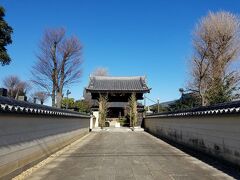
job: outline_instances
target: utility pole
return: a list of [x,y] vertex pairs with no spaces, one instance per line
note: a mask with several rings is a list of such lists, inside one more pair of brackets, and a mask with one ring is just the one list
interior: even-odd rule
[[159,98],[157,100],[158,110],[158,114],[160,111],[160,109]]
[[66,109],[68,109],[69,102],[68,101],[68,95],[72,94],[71,93],[68,89],[66,94],[67,98]]

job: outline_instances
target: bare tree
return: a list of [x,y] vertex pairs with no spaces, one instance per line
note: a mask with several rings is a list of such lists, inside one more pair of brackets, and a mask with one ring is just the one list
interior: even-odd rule
[[206,57],[207,48],[203,49],[197,49],[196,47],[195,52],[195,54],[192,59],[192,73],[191,71],[192,77],[192,82],[190,82],[188,89],[189,90],[196,92],[199,94],[201,101],[201,105],[205,106],[207,103],[206,97],[206,93],[210,86],[210,78],[209,65],[210,65]]
[[93,106],[94,104],[97,105],[97,100],[93,100],[92,97],[91,93],[90,92],[86,92],[86,88],[83,93],[84,102],[85,101],[90,105],[88,106]]
[[92,74],[92,75],[97,76],[108,76],[109,75],[108,70],[108,69],[103,67],[100,67],[96,68]]
[[[230,13],[226,12],[220,12],[214,13],[210,12],[206,17],[202,18],[195,28],[193,41],[194,53],[192,60],[192,66],[191,70],[192,74],[192,79],[191,83],[188,88],[194,91],[199,93],[203,105],[224,101],[228,101],[230,97],[232,92],[236,89],[239,79],[238,73],[230,68],[230,65],[239,57],[240,47],[240,21],[238,17]],[[222,97],[219,99],[220,95]]]
[[82,74],[81,66],[82,62],[81,55],[81,51],[82,47],[77,37],[71,36],[73,37],[67,38],[65,36],[65,31],[62,27],[58,29],[49,29],[45,31],[44,35],[39,47],[39,52],[37,56],[37,61],[32,70],[33,80],[32,78],[32,82],[44,89],[51,94],[52,102],[52,106],[57,106],[59,109],[61,106],[62,96],[64,87],[65,87],[73,83],[79,82],[79,80]]
[[33,97],[39,100],[42,105],[43,105],[46,100],[48,99],[49,95],[48,93],[43,91],[38,91],[40,92],[35,92],[33,95]]
[[28,83],[24,81],[21,80],[21,79],[14,75],[9,75],[11,76],[7,76],[3,81],[3,85],[8,89],[8,96],[16,99],[19,97],[17,96],[26,95],[27,91],[30,87]]
[[[109,75],[108,70],[107,68],[101,67],[97,67],[93,72],[91,75],[94,76],[107,76]],[[88,102],[89,105],[92,106],[95,104],[97,104],[97,100],[93,100],[91,96],[91,93],[87,92],[86,93],[86,89],[83,94],[85,101]]]

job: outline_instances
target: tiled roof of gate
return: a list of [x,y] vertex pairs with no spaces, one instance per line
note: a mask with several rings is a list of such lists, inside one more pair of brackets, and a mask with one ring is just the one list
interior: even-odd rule
[[147,86],[145,77],[141,76],[134,76],[124,77],[104,76],[92,76],[91,78],[90,76],[90,81],[88,87],[85,89],[90,92],[95,91],[119,91],[138,92],[150,92],[150,90]]
[[43,105],[31,103],[23,101],[19,101],[11,98],[0,96],[0,114],[1,112],[8,113],[15,113],[34,114],[46,115],[63,116],[74,116],[78,117],[89,116],[88,114],[81,113],[68,110],[61,109]]

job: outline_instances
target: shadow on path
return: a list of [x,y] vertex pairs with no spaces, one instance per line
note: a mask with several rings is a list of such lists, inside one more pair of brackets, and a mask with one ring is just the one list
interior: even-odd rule
[[[187,147],[179,143],[177,143],[173,141],[163,137],[156,137],[167,143],[179,149],[185,153],[198,159],[204,162],[209,165],[210,165],[219,170],[231,176],[236,179],[238,179],[240,180],[240,167],[235,166],[232,164],[224,160],[215,158],[210,155],[207,154],[196,150],[189,147]],[[154,136],[156,136],[148,132],[150,134]]]

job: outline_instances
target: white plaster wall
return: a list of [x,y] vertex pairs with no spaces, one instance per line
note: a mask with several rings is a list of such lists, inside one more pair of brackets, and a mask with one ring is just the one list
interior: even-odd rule
[[74,141],[83,136],[89,132],[89,123],[90,117],[81,117],[83,118],[75,117],[46,116],[34,115],[8,114],[0,114],[0,179],[4,177],[7,179],[21,172],[30,166],[33,165],[53,153]]
[[157,136],[166,138],[177,142],[191,147],[201,151],[207,152],[216,157],[224,159],[230,162],[235,164],[240,165],[240,115],[232,115],[215,115],[207,116],[169,117],[153,117],[147,116],[144,121],[144,125],[146,130],[153,134]]

